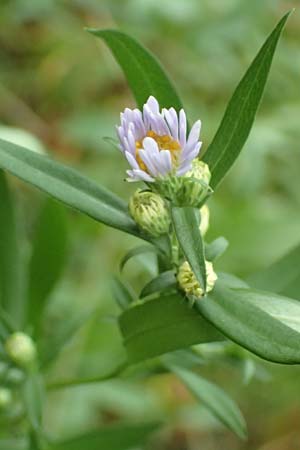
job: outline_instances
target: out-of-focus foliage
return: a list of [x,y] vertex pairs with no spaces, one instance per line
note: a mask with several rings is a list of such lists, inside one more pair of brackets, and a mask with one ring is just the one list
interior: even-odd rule
[[[233,89],[275,22],[297,2],[281,0],[223,0],[163,0],[107,0],[41,1],[3,0],[0,6],[0,122],[5,128],[0,128],[0,138],[7,139],[8,127],[23,128],[38,137],[49,151],[56,149],[56,158],[75,166],[125,198],[135,188],[123,182],[125,163],[116,150],[103,137],[114,137],[114,125],[118,120],[119,111],[134,103],[122,73],[106,48],[83,30],[84,26],[99,28],[120,27],[148,46],[162,61],[175,81],[192,119],[202,118],[204,151],[211,140]],[[146,420],[159,420],[167,416],[170,426],[149,443],[147,448],[160,450],[181,448],[213,450],[221,446],[225,450],[245,449],[282,450],[299,446],[299,405],[298,398],[299,368],[290,369],[263,365],[260,361],[243,366],[234,350],[220,365],[213,357],[218,348],[201,349],[211,355],[211,362],[203,365],[203,371],[228,389],[244,411],[249,423],[250,442],[242,443],[220,427],[203,408],[193,402],[182,386],[169,375],[153,375],[150,380],[131,383],[121,380],[53,393],[49,400],[44,421],[46,430],[59,436],[79,433],[98,425],[112,423],[119,419],[138,422],[142,416]],[[299,89],[300,33],[300,13],[296,10],[279,45],[264,98],[255,125],[241,157],[211,202],[211,227],[208,234],[209,241],[222,233],[231,245],[216,267],[245,277],[266,266],[299,241],[300,198],[299,181],[300,155],[300,93]],[[117,308],[114,304],[108,280],[111,273],[118,270],[116,262],[133,244],[134,238],[106,228],[69,210],[69,221],[72,225],[67,267],[48,304],[46,328],[49,336],[64,334],[64,321],[67,316],[81,314],[83,309],[97,307],[97,311],[63,353],[49,380],[105,373],[117,364],[124,351],[116,324]],[[17,225],[24,258],[28,257],[41,196],[22,184],[11,179],[19,207]],[[137,286],[143,286],[153,272],[156,256],[147,252],[128,262],[124,270]],[[247,380],[253,371],[255,376],[247,387],[240,382],[241,368]],[[1,436],[6,437],[7,430],[1,430]]]

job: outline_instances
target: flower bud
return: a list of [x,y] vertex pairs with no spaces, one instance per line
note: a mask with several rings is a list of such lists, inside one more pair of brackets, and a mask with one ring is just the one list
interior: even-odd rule
[[163,198],[158,194],[148,191],[137,190],[134,195],[130,198],[129,205],[129,210],[131,215],[141,229],[147,232],[151,235],[157,237],[168,232],[170,227],[171,222],[169,212],[166,204]]
[[213,192],[209,185],[211,176],[208,165],[202,161],[195,159],[192,164],[192,168],[182,176],[170,176],[165,179],[163,179],[153,185],[154,189],[164,197],[171,201],[174,205],[181,206],[189,206],[197,208],[200,208],[208,197]]
[[[188,295],[195,297],[200,298],[204,296],[204,292],[203,288],[197,279],[192,270],[188,262],[186,261],[179,267],[177,275],[177,280],[181,289]],[[214,271],[212,263],[206,260],[206,271],[207,281],[206,292],[210,292],[214,287],[217,277],[216,273]]]
[[208,230],[209,226],[209,220],[210,214],[208,206],[205,203],[200,210],[201,221],[199,227],[201,235],[204,236]]
[[209,186],[209,185],[211,178],[211,174],[208,165],[202,161],[198,159],[194,159],[192,165],[192,169],[185,174],[184,177],[189,178],[193,178],[197,180],[202,182],[205,185]]
[[176,195],[177,201],[180,206],[184,206],[201,207],[206,198],[213,192],[209,186],[211,176],[208,165],[202,161],[195,159],[192,165],[192,169],[185,174],[182,178],[182,185],[178,190]]
[[5,344],[5,349],[7,354],[13,362],[22,367],[28,367],[33,363],[36,358],[36,348],[34,343],[31,337],[22,332],[16,332],[10,335]]
[[10,390],[6,388],[2,387],[0,387],[0,411],[2,411],[8,408],[12,402],[12,394]]

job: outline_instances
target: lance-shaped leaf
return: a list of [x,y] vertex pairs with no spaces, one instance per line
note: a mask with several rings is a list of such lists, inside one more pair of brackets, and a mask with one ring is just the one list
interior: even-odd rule
[[271,293],[239,288],[229,288],[220,277],[212,292],[196,304],[199,312],[226,336],[243,347],[263,358],[275,362],[285,364],[300,364],[300,305],[299,301],[276,295]]
[[267,290],[280,294],[294,297],[300,300],[300,245],[297,246],[269,267],[250,276],[247,280],[251,286],[258,289]]
[[212,262],[219,258],[226,250],[227,249],[229,244],[227,240],[223,237],[219,237],[209,244],[205,244],[205,256],[208,261],[212,261]]
[[224,336],[219,332],[208,322],[200,316],[195,309],[190,307],[187,301],[179,294],[166,295],[128,309],[119,317],[119,322],[124,342],[130,362],[136,362],[179,349],[183,349],[196,344],[224,340]]
[[182,108],[181,102],[172,83],[169,79],[161,65],[153,54],[134,39],[125,33],[117,30],[108,30],[86,29],[92,34],[103,39],[110,49],[123,71],[130,87],[136,99],[138,105],[141,109],[150,95],[154,95],[162,107],[173,107],[178,111]]
[[212,173],[212,178],[210,184],[214,189],[217,186],[234,163],[247,139],[253,124],[262,96],[274,54],[280,35],[290,13],[289,11],[279,22],[267,39],[237,87],[230,100],[221,123],[212,142],[209,146],[204,156],[204,160],[209,166]]
[[137,299],[135,293],[131,290],[129,286],[125,285],[125,283],[119,278],[115,276],[114,276],[111,281],[111,287],[113,296],[117,303],[120,307],[122,310],[126,310],[130,305],[132,303]]
[[144,443],[148,436],[158,428],[159,424],[157,423],[150,423],[146,424],[132,424],[134,425],[121,424],[99,428],[101,429],[95,430],[59,443],[53,444],[50,448],[50,450],[101,450],[99,449],[108,450],[130,450],[133,448],[139,448]]
[[86,214],[94,219],[107,225],[141,237],[141,235],[134,222],[128,214],[126,203],[106,189],[78,173],[74,170],[45,156],[36,153],[17,145],[1,140],[0,141],[0,167],[10,172],[25,181],[31,184],[47,193],[71,207],[76,209]]
[[0,170],[0,304],[4,311],[13,317],[19,323],[23,314],[22,302],[20,296],[20,257],[17,233],[15,213],[12,196],[7,183],[4,173]]
[[172,207],[172,218],[175,231],[178,240],[184,254],[201,286],[205,293],[206,287],[206,272],[204,250],[204,246],[199,228],[199,212],[197,209],[190,207]]
[[65,210],[61,205],[49,198],[43,206],[37,221],[37,224],[33,238],[32,251],[29,267],[28,296],[28,305],[27,320],[33,327],[35,333],[39,331],[39,326],[48,297],[61,275],[66,259],[67,233]]
[[141,245],[143,246],[136,247],[128,251],[122,259],[119,266],[120,272],[122,272],[122,271],[129,260],[135,257],[149,252],[159,254],[159,250],[156,247],[148,245]]
[[206,406],[208,410],[228,428],[239,436],[240,438],[245,439],[247,435],[246,423],[240,410],[234,401],[219,387],[203,378],[199,375],[191,371],[181,367],[171,365],[170,368],[181,380],[192,394],[202,403]]
[[153,294],[167,290],[173,289],[175,288],[177,283],[176,280],[175,274],[173,270],[169,270],[160,274],[145,285],[140,294],[140,298],[143,298]]

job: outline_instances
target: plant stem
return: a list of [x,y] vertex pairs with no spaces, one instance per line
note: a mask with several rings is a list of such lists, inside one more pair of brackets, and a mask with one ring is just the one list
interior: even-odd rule
[[90,377],[77,378],[73,379],[57,381],[46,384],[46,390],[55,390],[84,385],[87,384],[91,384],[95,383],[104,382],[112,379],[119,376],[127,367],[127,363],[124,362],[118,366],[111,372],[109,374]]

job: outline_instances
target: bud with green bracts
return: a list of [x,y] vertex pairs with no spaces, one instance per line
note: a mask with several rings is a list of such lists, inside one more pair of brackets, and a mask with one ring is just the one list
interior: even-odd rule
[[[194,274],[188,262],[186,261],[178,268],[177,279],[178,283],[181,290],[185,292],[185,294],[196,298],[202,298],[204,295],[204,290]],[[213,290],[217,277],[216,273],[214,271],[212,262],[207,261],[205,262],[206,268],[206,273],[207,281],[206,292],[209,292]]]
[[171,221],[168,208],[166,202],[159,194],[149,191],[137,190],[134,195],[130,198],[129,205],[129,210],[132,217],[141,229],[145,231],[155,238],[169,232]]
[[12,395],[11,390],[4,387],[0,387],[0,411],[4,411],[11,405],[12,401]]
[[26,334],[22,332],[15,332],[9,336],[5,344],[5,349],[8,356],[11,360],[13,362],[19,366],[24,368],[28,367],[32,365],[36,359],[37,353],[35,344],[31,337]]
[[211,176],[208,165],[202,161],[195,159],[192,164],[192,168],[183,176],[170,176],[154,184],[153,186],[156,191],[169,200],[176,206],[189,206],[199,208],[204,204],[207,199],[213,192],[209,185]]

